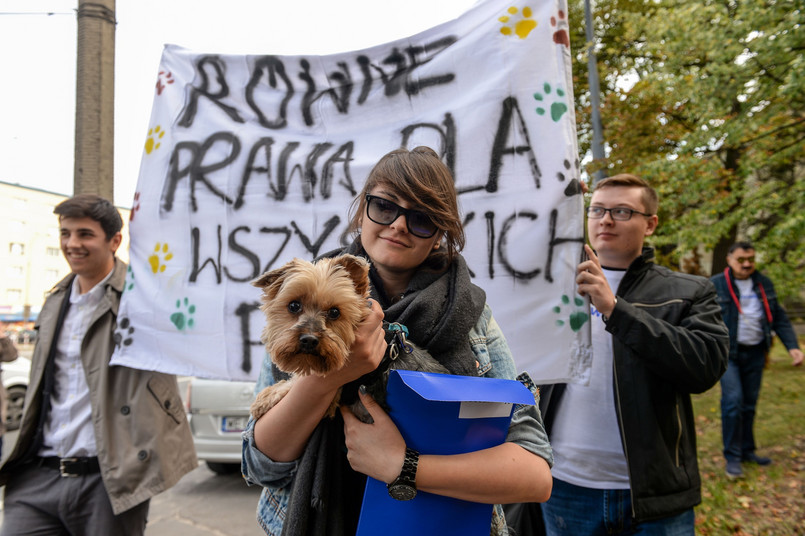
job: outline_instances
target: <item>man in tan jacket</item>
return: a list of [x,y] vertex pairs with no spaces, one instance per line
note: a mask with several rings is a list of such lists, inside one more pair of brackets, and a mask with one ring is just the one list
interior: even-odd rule
[[5,485],[4,520],[0,535],[47,533],[143,535],[151,497],[173,486],[186,473],[199,465],[174,375],[109,365],[115,344],[116,317],[125,281],[126,265],[114,256],[121,241],[122,219],[112,204],[96,195],[82,194],[60,203],[53,212],[59,216],[61,249],[73,273],[57,284],[48,296],[36,322],[38,336],[32,359],[31,375],[17,444],[0,471],[0,485]]

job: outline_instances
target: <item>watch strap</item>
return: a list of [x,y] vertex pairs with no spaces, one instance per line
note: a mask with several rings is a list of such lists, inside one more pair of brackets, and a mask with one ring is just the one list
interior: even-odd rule
[[406,447],[404,460],[401,472],[398,477],[398,481],[407,483],[413,486],[415,485],[416,472],[418,467],[419,453],[411,448]]
[[419,457],[419,453],[411,448],[406,447],[403,464],[400,475],[387,485],[388,492],[391,497],[396,500],[407,501],[412,499],[416,496],[417,492],[415,481]]

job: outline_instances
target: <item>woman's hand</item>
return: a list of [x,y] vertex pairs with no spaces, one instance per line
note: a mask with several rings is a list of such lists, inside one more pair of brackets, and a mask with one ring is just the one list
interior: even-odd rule
[[340,407],[344,421],[345,443],[348,450],[347,455],[348,461],[354,470],[386,483],[392,482],[400,473],[404,460],[406,444],[396,426],[390,418],[371,396],[360,391],[360,399],[374,420],[374,424],[367,424],[360,421],[347,406]]
[[378,302],[370,298],[367,304],[370,310],[366,317],[357,328],[356,335],[347,364],[340,370],[330,372],[326,375],[327,383],[339,387],[375,370],[382,360],[387,348],[383,326],[384,313]]

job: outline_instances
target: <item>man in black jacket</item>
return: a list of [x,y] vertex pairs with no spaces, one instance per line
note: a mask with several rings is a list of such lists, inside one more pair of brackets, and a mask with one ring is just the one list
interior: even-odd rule
[[591,298],[593,362],[589,385],[569,384],[542,388],[543,414],[555,455],[553,495],[542,508],[548,535],[624,534],[639,530],[641,534],[694,534],[694,508],[701,500],[694,422],[690,393],[703,393],[717,382],[727,365],[728,337],[712,283],[707,278],[677,273],[653,264],[653,251],[642,244],[657,228],[657,193],[637,176],[622,174],[598,182],[587,212],[589,240],[595,250],[585,245],[588,259],[577,266],[578,292]]

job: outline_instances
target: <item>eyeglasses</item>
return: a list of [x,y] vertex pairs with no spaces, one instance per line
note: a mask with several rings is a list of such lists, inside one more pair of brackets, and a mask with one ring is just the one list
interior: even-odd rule
[[586,210],[589,219],[601,219],[605,216],[606,212],[609,212],[612,219],[616,221],[629,221],[634,213],[649,217],[653,215],[623,207],[607,208],[596,206],[589,206]]
[[437,232],[438,228],[427,214],[418,210],[406,209],[389,200],[372,195],[366,194],[366,200],[367,204],[366,213],[368,218],[375,223],[382,225],[391,225],[401,215],[405,216],[408,233],[420,238],[430,238]]
[[736,260],[739,264],[743,264],[747,262],[755,264],[755,258],[756,257],[752,256],[750,257],[737,257]]

